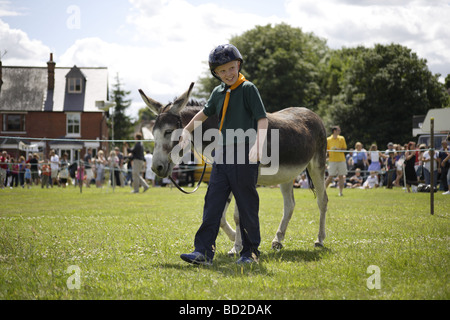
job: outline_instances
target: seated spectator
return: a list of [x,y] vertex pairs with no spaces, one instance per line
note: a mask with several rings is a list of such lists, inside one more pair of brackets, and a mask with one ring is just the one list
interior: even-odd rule
[[348,184],[347,182],[347,187],[352,188],[354,188],[361,187],[363,183],[363,178],[361,175],[361,169],[359,168],[358,167],[355,171],[355,175],[354,175],[350,178]]
[[364,189],[367,189],[378,188],[379,184],[378,177],[377,173],[375,171],[371,171],[370,174],[369,178],[368,176],[367,178],[363,185]]
[[302,173],[299,179],[296,179],[295,183],[294,181],[294,188],[298,188],[307,189],[309,188],[309,184],[308,180],[306,176],[306,174]]

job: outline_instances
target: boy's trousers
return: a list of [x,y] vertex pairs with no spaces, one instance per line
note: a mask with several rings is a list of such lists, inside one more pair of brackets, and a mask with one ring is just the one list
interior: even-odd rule
[[[226,203],[231,192],[232,192],[239,210],[239,217],[243,248],[240,254],[246,257],[252,257],[252,253],[259,257],[258,248],[260,244],[260,233],[258,211],[259,213],[259,197],[256,188],[258,173],[258,164],[250,164],[248,161],[248,145],[245,146],[245,159],[244,164],[237,164],[236,151],[233,161],[223,161],[225,164],[214,163],[210,178],[208,189],[206,194],[203,215],[203,222],[196,234],[194,243],[196,251],[206,255],[211,260],[214,256],[216,246],[215,243],[220,226],[220,222]],[[226,157],[224,150],[224,158]]]

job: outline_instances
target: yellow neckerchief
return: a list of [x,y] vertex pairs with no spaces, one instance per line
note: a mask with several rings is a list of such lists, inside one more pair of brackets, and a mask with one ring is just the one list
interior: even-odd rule
[[247,81],[244,76],[240,73],[237,81],[229,88],[227,90],[223,106],[222,111],[222,115],[220,124],[219,128],[219,132],[221,132],[225,116],[227,110],[231,92],[233,90],[240,86],[243,82]]

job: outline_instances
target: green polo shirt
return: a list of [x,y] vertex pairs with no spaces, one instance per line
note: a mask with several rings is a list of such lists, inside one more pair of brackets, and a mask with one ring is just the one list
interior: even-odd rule
[[[231,92],[230,98],[222,129],[223,144],[243,143],[242,139],[236,138],[232,141],[226,141],[226,130],[230,129],[234,130],[241,129],[245,132],[249,129],[257,130],[257,122],[259,119],[267,117],[264,105],[261,98],[258,90],[254,84],[249,81],[245,81],[237,88]],[[221,117],[221,112],[228,87],[223,83],[214,89],[203,110],[204,114],[207,116],[217,115],[219,119],[218,127],[219,126]],[[248,138],[245,138],[247,143],[252,143],[252,141],[248,141]]]

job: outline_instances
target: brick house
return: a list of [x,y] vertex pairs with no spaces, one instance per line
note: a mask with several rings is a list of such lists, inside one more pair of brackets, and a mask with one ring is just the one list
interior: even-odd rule
[[[41,156],[48,157],[50,149],[54,149],[58,155],[68,153],[70,162],[78,160],[85,154],[86,148],[91,147],[95,156],[97,150],[102,149],[107,153],[108,149],[108,142],[86,141],[73,141],[77,140],[108,140],[107,113],[95,106],[97,101],[108,101],[108,70],[104,67],[95,68],[57,67],[50,53],[50,59],[47,63],[47,67],[26,67],[2,66],[0,60],[0,150],[5,150],[14,157],[22,155],[28,156],[29,152],[37,152]],[[21,138],[37,138],[35,139],[19,139]]]

